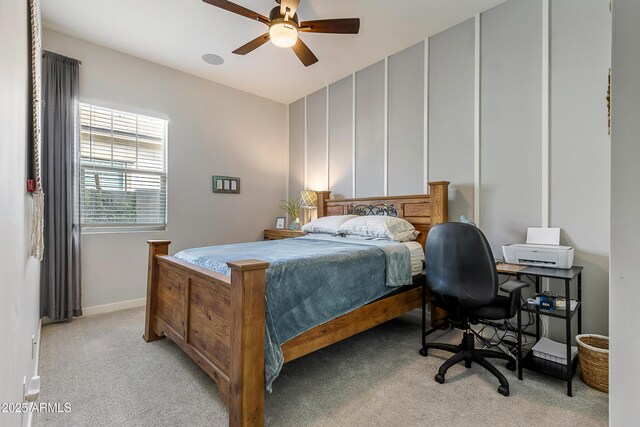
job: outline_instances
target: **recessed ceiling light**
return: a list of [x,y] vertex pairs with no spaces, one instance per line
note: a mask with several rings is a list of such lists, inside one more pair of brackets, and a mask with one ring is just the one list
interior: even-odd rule
[[202,56],[202,60],[207,63],[211,65],[221,65],[224,63],[224,59],[220,56],[215,54],[212,54],[208,53],[210,54],[205,54]]

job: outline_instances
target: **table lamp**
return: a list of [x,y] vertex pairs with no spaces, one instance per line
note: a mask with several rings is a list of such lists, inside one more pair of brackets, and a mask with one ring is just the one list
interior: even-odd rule
[[[309,190],[301,191],[300,200],[300,207],[308,210],[317,208],[317,195],[315,191]],[[310,213],[308,222],[305,214],[305,223],[308,223],[310,220]]]

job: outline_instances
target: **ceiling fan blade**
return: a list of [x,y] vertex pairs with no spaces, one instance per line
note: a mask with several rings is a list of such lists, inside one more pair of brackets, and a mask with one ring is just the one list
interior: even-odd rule
[[301,23],[298,30],[305,32],[322,33],[345,34],[358,34],[360,27],[360,18],[347,18],[345,19],[332,19],[324,20],[306,21]]
[[297,42],[292,48],[302,63],[307,67],[314,64],[314,63],[318,62],[318,59],[304,42],[299,38],[298,38]]
[[245,55],[251,52],[261,46],[265,43],[270,40],[270,35],[268,32],[264,34],[249,42],[244,45],[233,51],[234,54],[241,55]]
[[206,3],[221,8],[230,12],[235,13],[253,20],[256,20],[263,23],[268,25],[269,19],[262,15],[241,6],[231,2],[227,0],[202,0]]

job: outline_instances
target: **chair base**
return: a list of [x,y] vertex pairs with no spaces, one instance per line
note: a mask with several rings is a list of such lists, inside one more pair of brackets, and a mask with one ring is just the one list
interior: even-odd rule
[[509,396],[509,383],[502,373],[486,359],[499,359],[509,361],[508,365],[512,364],[513,360],[509,355],[488,350],[480,349],[475,349],[475,340],[473,334],[468,332],[464,332],[462,343],[458,346],[448,344],[436,343],[425,343],[419,352],[422,356],[427,357],[429,349],[436,349],[453,353],[455,354],[443,363],[435,377],[437,383],[444,384],[446,374],[449,368],[459,363],[464,361],[466,368],[471,368],[473,362],[474,362],[486,369],[499,380],[500,384],[497,391],[504,396]]

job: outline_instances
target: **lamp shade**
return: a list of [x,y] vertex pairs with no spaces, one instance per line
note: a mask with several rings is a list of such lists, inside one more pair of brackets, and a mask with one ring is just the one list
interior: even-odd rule
[[270,34],[270,39],[273,44],[279,47],[291,47],[296,44],[298,37],[297,32],[297,28],[294,26],[283,22],[271,24],[269,32]]
[[317,195],[315,191],[305,190],[301,191],[300,200],[300,204],[301,208],[312,209],[317,207]]

